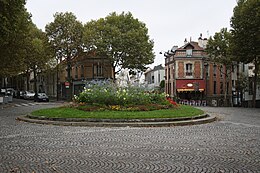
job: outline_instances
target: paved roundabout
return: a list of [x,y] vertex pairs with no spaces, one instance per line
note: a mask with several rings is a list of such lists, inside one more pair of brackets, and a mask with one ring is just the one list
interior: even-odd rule
[[[14,120],[20,115],[30,111],[26,109],[19,113],[15,110],[11,111],[7,110],[0,112],[0,172],[52,172],[69,173],[73,172],[77,173],[82,172],[201,172],[214,172],[218,173],[227,172],[259,172],[260,168],[260,109],[224,108],[220,110],[215,108],[203,108],[207,111],[221,119],[221,121],[198,125],[163,127],[84,127],[47,125],[28,123]],[[33,109],[39,109],[38,105]]]

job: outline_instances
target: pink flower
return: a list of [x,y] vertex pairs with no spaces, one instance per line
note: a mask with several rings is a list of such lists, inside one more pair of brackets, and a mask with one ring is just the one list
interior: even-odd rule
[[172,105],[177,106],[177,103],[170,98],[167,98],[167,99]]

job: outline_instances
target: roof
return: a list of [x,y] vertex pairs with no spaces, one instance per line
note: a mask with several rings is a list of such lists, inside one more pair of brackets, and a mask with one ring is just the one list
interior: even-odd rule
[[190,46],[193,48],[191,49],[198,50],[205,50],[197,44],[199,43],[197,42],[192,41],[190,42],[189,42],[183,46],[177,49],[176,51],[182,50],[186,50],[187,47]]

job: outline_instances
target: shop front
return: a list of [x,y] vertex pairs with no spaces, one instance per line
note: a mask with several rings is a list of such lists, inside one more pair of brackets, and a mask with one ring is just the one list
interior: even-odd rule
[[176,80],[176,94],[181,103],[185,104],[196,105],[200,104],[204,101],[205,97],[205,93],[206,87],[205,82],[204,80],[200,80],[190,79],[191,80],[186,79],[184,80]]

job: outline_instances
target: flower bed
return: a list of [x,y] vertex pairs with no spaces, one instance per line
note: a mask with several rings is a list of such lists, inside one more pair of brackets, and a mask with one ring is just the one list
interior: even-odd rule
[[80,110],[91,111],[101,111],[105,110],[122,111],[147,111],[174,108],[178,106],[174,101],[169,98],[167,100],[165,93],[151,92],[147,92],[144,88],[131,86],[127,87],[119,87],[112,83],[102,82],[97,83],[91,83],[85,88],[83,92],[78,95],[80,96],[75,96],[75,103],[73,106]]

